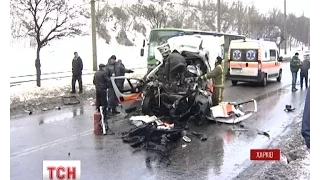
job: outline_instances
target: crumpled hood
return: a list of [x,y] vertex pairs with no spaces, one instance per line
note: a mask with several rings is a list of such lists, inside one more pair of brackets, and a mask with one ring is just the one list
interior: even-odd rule
[[224,40],[223,37],[216,37],[209,35],[185,35],[183,36],[179,36],[173,37],[168,39],[167,41],[168,42],[154,48],[162,48],[165,46],[169,46],[170,49],[167,49],[171,51],[176,50],[180,53],[184,51],[197,53],[204,54],[208,54],[210,60],[215,60],[217,56],[219,56],[223,57],[223,53],[221,47],[222,44],[224,44]]

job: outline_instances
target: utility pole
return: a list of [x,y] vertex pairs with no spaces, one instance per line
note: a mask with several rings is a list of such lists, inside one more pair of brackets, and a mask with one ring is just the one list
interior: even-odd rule
[[237,11],[237,20],[238,18],[237,22],[238,32],[239,35],[242,34],[241,31],[241,26],[242,28],[241,23],[243,22],[240,22],[241,17],[240,12],[241,12],[240,5],[240,1],[238,1],[237,4],[237,9],[236,7]]
[[221,30],[221,4],[220,0],[217,0],[217,31],[220,32]]
[[310,50],[310,23],[309,21],[308,30],[308,50]]
[[251,35],[251,7],[248,7],[248,36],[250,39]]
[[93,71],[97,71],[97,53],[96,36],[96,15],[95,4],[95,0],[91,0],[91,20],[92,36],[92,47],[93,63]]
[[286,7],[286,0],[284,0],[284,44],[285,42],[284,47],[284,52],[285,56],[287,53],[287,32],[286,28],[287,24],[287,20]]

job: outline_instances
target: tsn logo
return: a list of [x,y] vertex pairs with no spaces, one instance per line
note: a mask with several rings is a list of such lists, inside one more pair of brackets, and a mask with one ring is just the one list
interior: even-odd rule
[[81,162],[78,160],[44,160],[43,163],[43,180],[80,180],[81,166]]

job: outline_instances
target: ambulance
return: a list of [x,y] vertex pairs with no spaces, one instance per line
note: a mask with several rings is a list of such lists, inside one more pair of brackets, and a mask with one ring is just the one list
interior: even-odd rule
[[282,74],[281,61],[282,63],[282,57],[279,56],[279,51],[277,46],[275,42],[260,40],[253,40],[246,39],[242,40],[231,40],[228,53],[229,69],[229,78],[234,86],[239,82],[259,82],[262,86],[266,86],[268,81],[273,79],[277,81],[277,82],[281,82]]

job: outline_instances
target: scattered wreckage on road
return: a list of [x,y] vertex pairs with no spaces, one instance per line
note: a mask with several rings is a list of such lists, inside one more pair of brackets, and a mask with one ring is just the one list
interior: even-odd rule
[[[205,37],[191,36],[180,36],[171,38],[164,44],[155,48],[155,57],[159,62],[157,66],[143,78],[111,77],[111,81],[117,97],[121,103],[124,110],[128,113],[141,110],[141,116],[132,116],[130,119],[137,127],[125,134],[124,141],[131,142],[132,147],[139,147],[142,143],[148,149],[159,149],[160,144],[167,144],[167,142],[174,142],[183,137],[184,141],[189,141],[185,131],[190,121],[200,125],[208,120],[229,123],[237,123],[246,119],[257,112],[257,105],[255,99],[240,103],[223,102],[213,107],[211,95],[214,87],[212,81],[204,81],[200,79],[200,76],[214,69],[215,59],[220,53],[209,50],[214,49],[221,49],[218,41],[216,47],[211,45],[210,48],[205,48],[204,44],[208,41],[214,41]],[[125,79],[128,88],[120,91],[116,84],[117,79]],[[179,60],[179,57],[171,56],[174,52],[178,52],[184,60]],[[205,135],[193,132],[193,134],[203,139]],[[248,104],[253,108],[245,111],[243,107]]]

